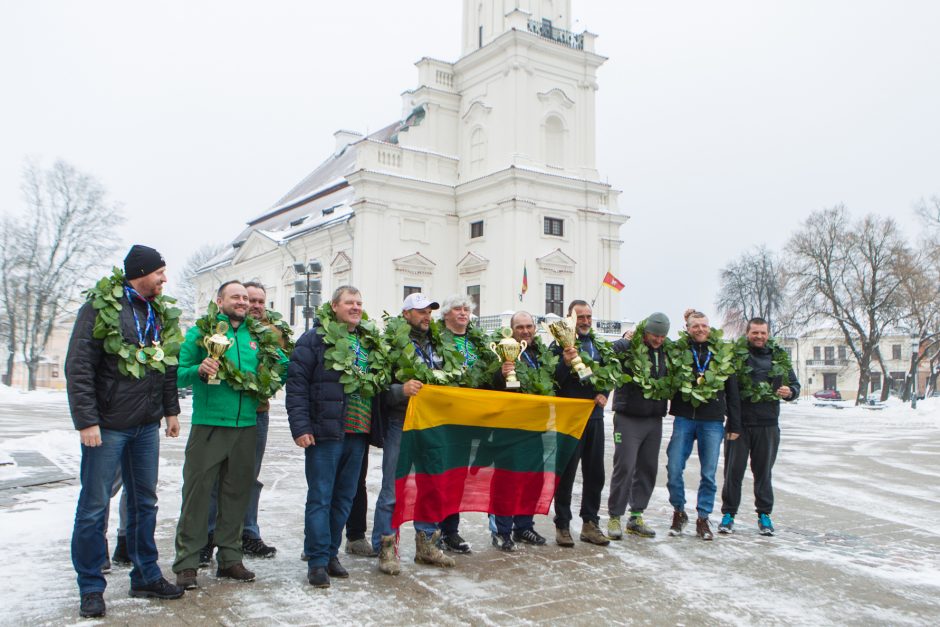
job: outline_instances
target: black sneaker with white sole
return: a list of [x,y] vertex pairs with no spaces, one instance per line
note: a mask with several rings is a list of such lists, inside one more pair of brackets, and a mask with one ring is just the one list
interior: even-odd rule
[[445,550],[451,551],[456,553],[467,554],[471,553],[471,545],[464,540],[459,533],[454,533],[452,534],[442,535],[442,543]]

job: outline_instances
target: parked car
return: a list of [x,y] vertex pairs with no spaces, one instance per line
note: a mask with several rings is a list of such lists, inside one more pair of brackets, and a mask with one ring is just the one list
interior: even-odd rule
[[841,393],[837,390],[821,390],[814,393],[813,395],[816,399],[825,400],[842,400]]

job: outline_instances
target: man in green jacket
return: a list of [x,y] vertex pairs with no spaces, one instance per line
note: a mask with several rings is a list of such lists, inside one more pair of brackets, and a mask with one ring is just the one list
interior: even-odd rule
[[[214,543],[218,547],[216,576],[245,582],[254,580],[255,574],[244,567],[241,532],[254,478],[257,433],[256,412],[260,400],[266,399],[280,386],[287,359],[277,347],[277,340],[267,328],[248,316],[249,300],[246,288],[239,281],[229,281],[219,286],[215,306],[188,331],[179,356],[178,378],[180,387],[193,386],[192,426],[186,448],[183,472],[182,507],[176,535],[176,559],[173,566],[178,585],[188,589],[196,588],[200,551],[208,539],[208,510],[213,485],[218,480],[218,507]],[[210,357],[204,345],[205,337],[219,334],[227,338],[229,346],[220,360]],[[259,391],[249,391],[250,382],[255,383]]]

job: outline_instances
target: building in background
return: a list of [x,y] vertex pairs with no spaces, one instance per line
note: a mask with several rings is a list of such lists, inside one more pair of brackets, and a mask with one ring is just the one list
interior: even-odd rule
[[600,288],[606,272],[619,272],[620,229],[629,218],[616,206],[618,193],[600,175],[595,162],[597,69],[606,61],[594,51],[594,34],[571,32],[570,0],[464,0],[462,56],[454,63],[428,58],[417,61],[418,87],[404,92],[401,120],[366,136],[345,129],[335,132],[335,152],[267,210],[250,221],[227,250],[205,265],[197,275],[197,302],[204,308],[222,280],[258,280],[266,286],[270,306],[285,313],[294,328],[303,328],[303,299],[295,299],[295,264],[318,260],[322,266],[322,292],[328,296],[337,285],[352,284],[362,289],[369,312],[397,312],[405,295],[419,290],[439,299],[456,292],[470,295],[485,326],[497,326],[501,313],[524,308],[538,315],[560,314],[571,299],[593,300],[600,331],[620,335],[618,292]]

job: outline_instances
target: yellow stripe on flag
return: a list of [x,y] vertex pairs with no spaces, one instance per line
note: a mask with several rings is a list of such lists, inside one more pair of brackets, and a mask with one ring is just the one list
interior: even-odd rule
[[593,400],[551,397],[525,394],[428,385],[424,385],[416,396],[409,401],[403,430],[421,430],[446,425],[461,425],[482,427],[515,429],[541,432],[552,431],[580,438],[594,406]]

